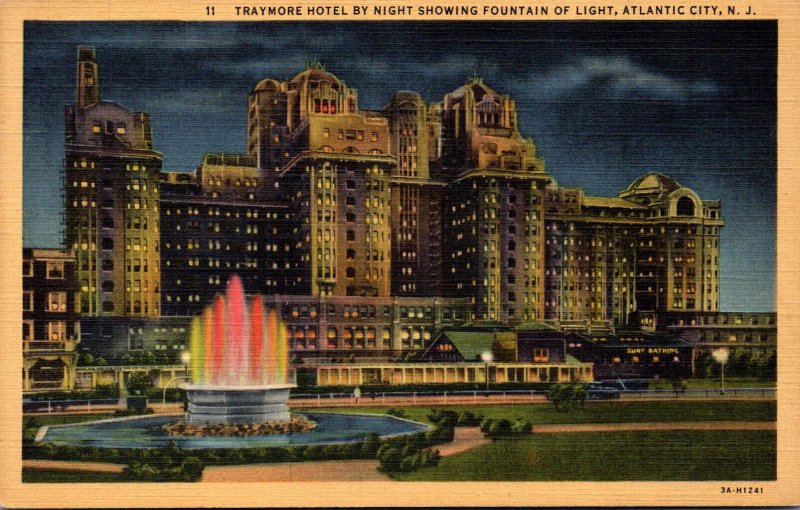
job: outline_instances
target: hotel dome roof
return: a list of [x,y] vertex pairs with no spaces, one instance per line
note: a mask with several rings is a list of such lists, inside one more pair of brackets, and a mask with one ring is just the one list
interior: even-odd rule
[[280,90],[280,82],[274,79],[270,78],[264,78],[255,85],[252,91],[266,90],[269,88],[276,90]]
[[638,195],[643,194],[656,194],[661,195],[670,193],[683,187],[676,181],[670,177],[655,172],[651,172],[641,176],[632,182],[622,194],[634,194]]
[[313,81],[334,83],[342,85],[342,81],[332,74],[318,67],[312,67],[296,75],[290,82],[292,84],[299,84],[303,82]]

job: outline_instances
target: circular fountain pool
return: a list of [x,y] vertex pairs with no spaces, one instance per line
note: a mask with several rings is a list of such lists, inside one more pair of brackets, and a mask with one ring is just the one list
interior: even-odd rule
[[314,430],[302,433],[236,437],[199,437],[173,436],[163,429],[164,425],[183,420],[183,416],[155,416],[131,419],[114,419],[49,427],[39,440],[44,443],[115,448],[155,448],[167,446],[174,442],[180,447],[188,449],[209,448],[232,448],[277,447],[301,445],[361,442],[367,434],[375,433],[382,437],[412,434],[429,430],[427,425],[386,415],[363,415],[308,412],[300,414],[318,424]]

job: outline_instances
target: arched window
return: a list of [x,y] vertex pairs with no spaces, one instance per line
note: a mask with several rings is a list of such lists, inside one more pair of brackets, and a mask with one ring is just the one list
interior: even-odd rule
[[677,203],[677,215],[682,216],[694,216],[695,207],[694,202],[691,198],[684,196],[679,199]]

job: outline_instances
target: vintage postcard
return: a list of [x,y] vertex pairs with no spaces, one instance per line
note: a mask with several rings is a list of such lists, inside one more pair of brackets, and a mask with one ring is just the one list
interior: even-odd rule
[[362,2],[328,0],[212,2],[83,2],[78,4],[9,2],[3,5],[2,142],[7,194],[2,202],[3,274],[2,468],[1,503],[10,507],[413,506],[761,506],[798,504],[796,347],[798,278],[791,261],[799,240],[796,218],[797,12],[789,2]]

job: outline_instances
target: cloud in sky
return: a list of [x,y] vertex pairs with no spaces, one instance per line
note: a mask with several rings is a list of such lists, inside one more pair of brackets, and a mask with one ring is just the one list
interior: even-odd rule
[[719,92],[719,86],[708,80],[688,80],[672,77],[664,73],[653,71],[625,56],[614,57],[584,57],[567,64],[555,68],[544,74],[531,73],[526,81],[526,88],[537,92],[547,98],[556,99],[574,92],[585,87],[591,87],[595,92],[612,99],[618,99],[633,96],[657,100],[676,101],[684,101],[695,95],[713,95]]

